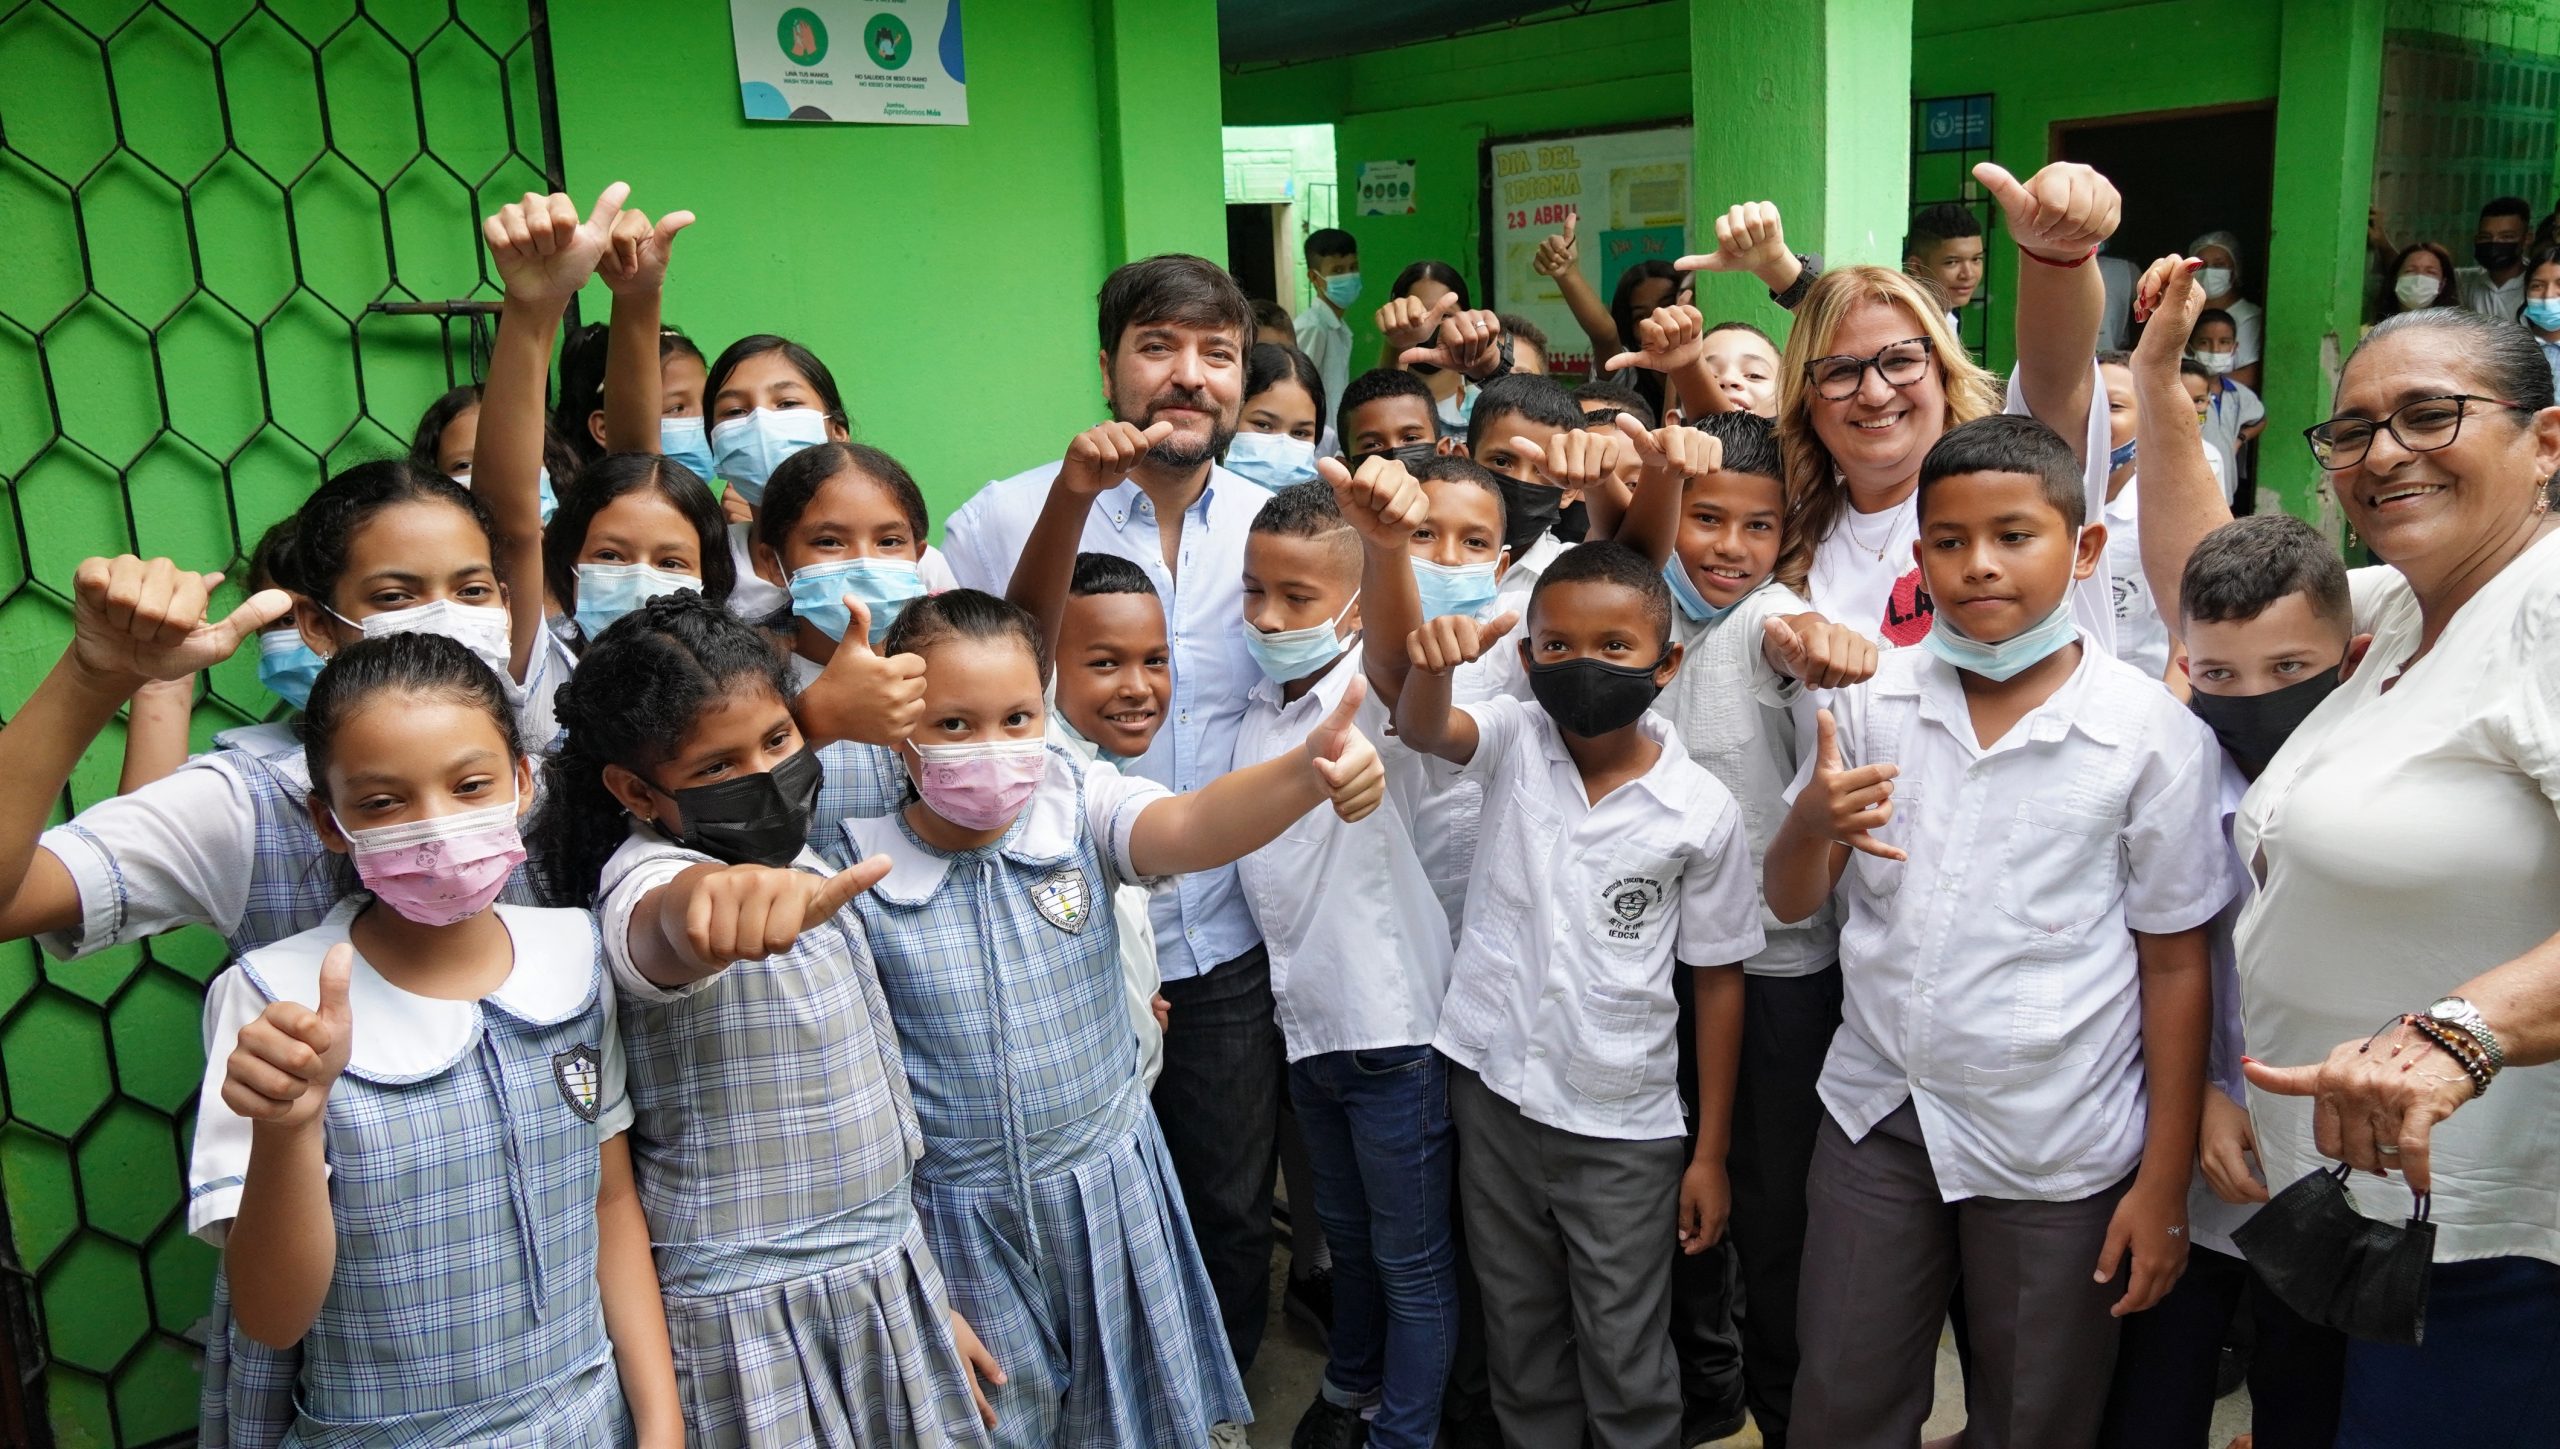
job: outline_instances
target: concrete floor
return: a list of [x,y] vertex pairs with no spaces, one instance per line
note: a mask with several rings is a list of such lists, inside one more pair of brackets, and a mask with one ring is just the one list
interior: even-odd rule
[[[1315,1396],[1326,1359],[1313,1332],[1282,1313],[1288,1258],[1284,1231],[1281,1251],[1275,1252],[1272,1288],[1272,1320],[1245,1386],[1258,1419],[1249,1432],[1256,1449],[1285,1449],[1298,1419]],[[1931,1437],[1952,1433],[1963,1426],[1962,1383],[1951,1339],[1942,1339],[1936,1363],[1936,1405],[1924,1432]],[[2249,1428],[2248,1397],[2245,1388],[2218,1402],[2209,1444],[2218,1449]],[[1739,1435],[1690,1449],[1760,1449],[1762,1441],[1756,1428],[1748,1426]]]

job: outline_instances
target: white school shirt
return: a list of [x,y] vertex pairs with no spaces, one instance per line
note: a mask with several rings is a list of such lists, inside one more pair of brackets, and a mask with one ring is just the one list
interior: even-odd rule
[[2263,351],[2264,314],[2261,305],[2244,297],[2233,302],[2226,310],[2233,319],[2235,335],[2234,367],[2245,367],[2262,360]]
[[[1453,946],[1460,937],[1468,885],[1478,852],[1484,784],[1476,772],[1432,755],[1416,755],[1424,784],[1412,811],[1411,828],[1424,870],[1441,905]],[[1528,704],[1532,699],[1515,644],[1526,628],[1519,624],[1480,659],[1451,672],[1452,706],[1465,707],[1506,693]],[[1499,617],[1500,603],[1487,607],[1485,617]]]
[[1676,1088],[1674,969],[1740,964],[1763,949],[1758,892],[1740,810],[1724,787],[1690,758],[1667,721],[1649,711],[1638,727],[1662,749],[1653,768],[1592,804],[1559,730],[1541,708],[1499,696],[1466,709],[1480,735],[1470,766],[1485,782],[1482,846],[1435,1045],[1535,1122],[1589,1138],[1651,1140],[1683,1136],[1683,1111]]
[[[2105,505],[2103,520],[2107,529],[2105,552],[2113,589],[2116,656],[2157,681],[2165,679],[2170,655],[2171,632],[2160,611],[2140,557],[2138,473]],[[2228,495],[2229,484],[2220,450],[2209,446],[2205,451],[2209,467]]]
[[[259,840],[256,805],[246,784],[215,755],[195,756],[163,779],[84,809],[70,825],[47,828],[36,843],[66,868],[80,900],[81,919],[75,927],[34,937],[45,952],[63,961],[200,922],[226,938],[238,931],[251,888]],[[264,758],[266,765],[307,790],[307,762],[298,749]]]
[[[1260,672],[1244,646],[1243,563],[1247,534],[1269,491],[1212,464],[1206,486],[1184,515],[1178,573],[1165,567],[1154,505],[1137,483],[1127,479],[1093,499],[1078,548],[1127,558],[1146,571],[1164,607],[1169,635],[1173,699],[1154,743],[1128,770],[1179,792],[1195,791],[1230,769],[1245,695]],[[1193,977],[1247,953],[1259,940],[1231,866],[1177,876],[1152,902],[1162,973],[1169,981]],[[1054,460],[983,488],[947,520],[945,542],[953,570],[965,586],[1002,595],[1061,466]]]
[[2456,280],[2461,305],[2468,310],[2506,322],[2517,321],[2524,301],[2525,285],[2531,269],[2526,267],[2504,283],[2492,282],[2484,268],[2476,266],[2457,267]]
[[[1426,785],[1420,757],[1388,732],[1388,708],[1373,689],[1355,713],[1355,728],[1373,742],[1387,771],[1387,790],[1377,810],[1357,823],[1344,822],[1329,805],[1320,805],[1238,863],[1240,880],[1269,952],[1272,988],[1289,1061],[1325,1053],[1428,1044],[1432,1042],[1448,982],[1451,947],[1443,912],[1412,837],[1413,810]],[[1357,636],[1298,700],[1284,703],[1281,686],[1266,679],[1254,687],[1237,743],[1239,768],[1294,753],[1364,671]]]
[[[188,1231],[219,1249],[240,1206],[254,1128],[222,1100],[229,1059],[244,1028],[264,1013],[271,1000],[287,1000],[317,1010],[319,968],[331,947],[350,940],[350,923],[368,898],[352,898],[333,910],[318,926],[255,952],[266,989],[238,963],[228,968],[208,987],[203,1017],[206,1065],[189,1165]],[[594,940],[587,912],[495,905],[518,949],[514,969],[488,997],[522,1020],[552,1023],[575,1013],[593,989],[603,994],[598,1123],[603,1140],[629,1129],[635,1117],[626,1093],[627,1068],[616,1025],[612,980],[594,973]],[[349,984],[350,1060],[379,1081],[441,1074],[477,1041],[482,1003],[418,996],[385,980],[358,951]]]
[[[1928,631],[1930,615],[1918,607],[1924,591],[1914,549],[1919,533],[1916,490],[1902,502],[1875,514],[1859,514],[1844,503],[1838,518],[1816,547],[1806,590],[1813,609],[1888,645],[1914,645]],[[2100,519],[2105,508],[2111,440],[2103,383],[2092,362],[2092,391],[2082,446],[2087,519]],[[2075,582],[2072,593],[2075,623],[2111,650],[2114,638],[2114,611],[2109,569],[2103,565],[2088,579]],[[2015,378],[2008,385],[2005,413],[2022,416],[2030,413]]]
[[2140,1162],[2146,1122],[2137,951],[2130,932],[2173,933],[2205,925],[2234,893],[2226,851],[2215,849],[2220,752],[2209,731],[2188,709],[2081,633],[2082,660],[2067,680],[1987,751],[1977,745],[1957,669],[1923,650],[1889,651],[1868,683],[1835,692],[1830,704],[1846,764],[1896,763],[1893,818],[1876,836],[1909,854],[1905,863],[1853,851],[1840,881],[1844,1017],[1818,1083],[1823,1103],[1854,1142],[1907,1099],[1917,1108],[1941,1197],[2073,1201],[2112,1185]]
[[1434,406],[1444,433],[1463,436],[1467,432],[1473,408],[1482,389],[1473,381],[1464,381],[1460,392],[1449,398],[1436,400]]
[[[1353,339],[1347,320],[1320,296],[1293,320],[1298,349],[1314,364],[1325,393],[1324,408],[1329,414],[1338,410],[1349,376],[1349,365]],[[1330,415],[1319,420],[1330,431],[1332,420]]]
[[[1789,809],[1788,795],[1807,741],[1814,738],[1813,705],[1800,683],[1779,673],[1765,658],[1763,624],[1768,618],[1807,612],[1802,599],[1772,579],[1737,603],[1729,614],[1711,625],[1674,612],[1674,639],[1685,647],[1679,672],[1654,707],[1673,724],[1690,757],[1725,785],[1742,811],[1756,882],[1769,847]],[[1837,909],[1829,902],[1802,923],[1781,923],[1762,900],[1759,909],[1766,947],[1745,964],[1748,974],[1775,977],[1805,976],[1828,968],[1837,958]]]
[[[2402,671],[2418,644],[2422,621],[2415,594],[2388,567],[2353,571],[2359,625],[2375,635],[2362,664],[2294,733],[2247,793],[2234,842],[2259,881],[2238,933],[2249,1055],[2276,1064],[2320,1063],[2330,1052],[2560,933],[2560,666],[2560,539],[2542,537],[2458,609],[2426,656]],[[2431,1129],[2432,1213],[2438,1263],[2516,1255],[2560,1263],[2560,1072],[2541,1067],[2504,1072],[2491,1090]],[[2311,1101],[2251,1090],[2251,1107],[2267,1178],[2279,1188],[2331,1163],[2314,1148]],[[2398,1225],[2412,1208],[2402,1180],[2356,1176],[2354,1205],[2367,1216]]]
[[2236,461],[2242,442],[2242,429],[2265,420],[2266,414],[2263,402],[2253,390],[2225,376],[2222,388],[2208,393],[2207,408],[2201,426],[2202,435],[2228,458]]
[[[1146,882],[1120,878],[1109,886],[1124,986],[1124,998],[1138,1044],[1138,1070],[1143,1084],[1151,1090],[1161,1074],[1163,1033],[1153,1013],[1153,1002],[1162,985],[1151,913],[1152,890]],[[1057,712],[1052,681],[1046,732],[1047,741],[1084,762],[1117,766],[1103,757],[1099,747],[1073,730]]]

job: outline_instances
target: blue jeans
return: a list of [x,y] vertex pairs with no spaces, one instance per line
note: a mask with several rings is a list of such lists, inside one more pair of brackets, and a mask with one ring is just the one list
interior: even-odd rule
[[2433,1265],[2422,1345],[2407,1346],[2348,1339],[2337,1449],[2391,1449],[2430,1442],[2459,1443],[2467,1449],[2521,1449],[2552,1444],[2560,1416],[2560,1265],[2523,1257],[2501,1257]]
[[1455,1253],[1450,1220],[1454,1146],[1445,1062],[1431,1047],[1420,1045],[1313,1055],[1290,1065],[1290,1094],[1316,1180],[1314,1204],[1333,1255],[1334,1303],[1326,1388],[1337,1401],[1378,1400],[1368,1442],[1377,1449],[1427,1449],[1435,1440],[1458,1319]]

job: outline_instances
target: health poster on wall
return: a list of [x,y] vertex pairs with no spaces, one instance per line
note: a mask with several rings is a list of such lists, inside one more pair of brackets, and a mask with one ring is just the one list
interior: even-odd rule
[[1685,123],[1630,129],[1490,140],[1484,145],[1484,262],[1495,309],[1525,315],[1551,339],[1550,368],[1558,372],[1590,373],[1593,363],[1590,346],[1554,279],[1537,273],[1534,264],[1540,243],[1576,219],[1577,266],[1606,305],[1622,273],[1645,260],[1674,261],[1688,250],[1692,131]]
[[1356,174],[1357,214],[1364,216],[1413,214],[1416,210],[1414,181],[1415,163],[1411,160],[1362,162]]
[[965,125],[968,119],[960,0],[730,0],[743,114],[751,120],[887,124]]

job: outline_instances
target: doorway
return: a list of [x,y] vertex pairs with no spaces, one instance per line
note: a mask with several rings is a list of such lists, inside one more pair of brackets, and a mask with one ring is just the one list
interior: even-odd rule
[[1287,213],[1293,209],[1285,203],[1230,203],[1226,208],[1229,271],[1248,296],[1258,300],[1277,300],[1277,282],[1283,273],[1280,251],[1288,232]]
[[1313,232],[1338,225],[1334,126],[1329,124],[1222,127],[1229,269],[1250,297],[1277,302],[1294,316],[1313,304],[1301,258],[1303,242]]
[[2170,111],[2054,123],[2051,139],[2051,158],[2089,164],[2113,181],[2123,196],[2123,224],[2109,244],[2109,253],[2141,267],[2169,252],[2183,252],[2198,235],[2211,230],[2230,230],[2240,239],[2241,294],[2263,305],[2270,229],[2275,112],[2272,101],[2244,105]]

